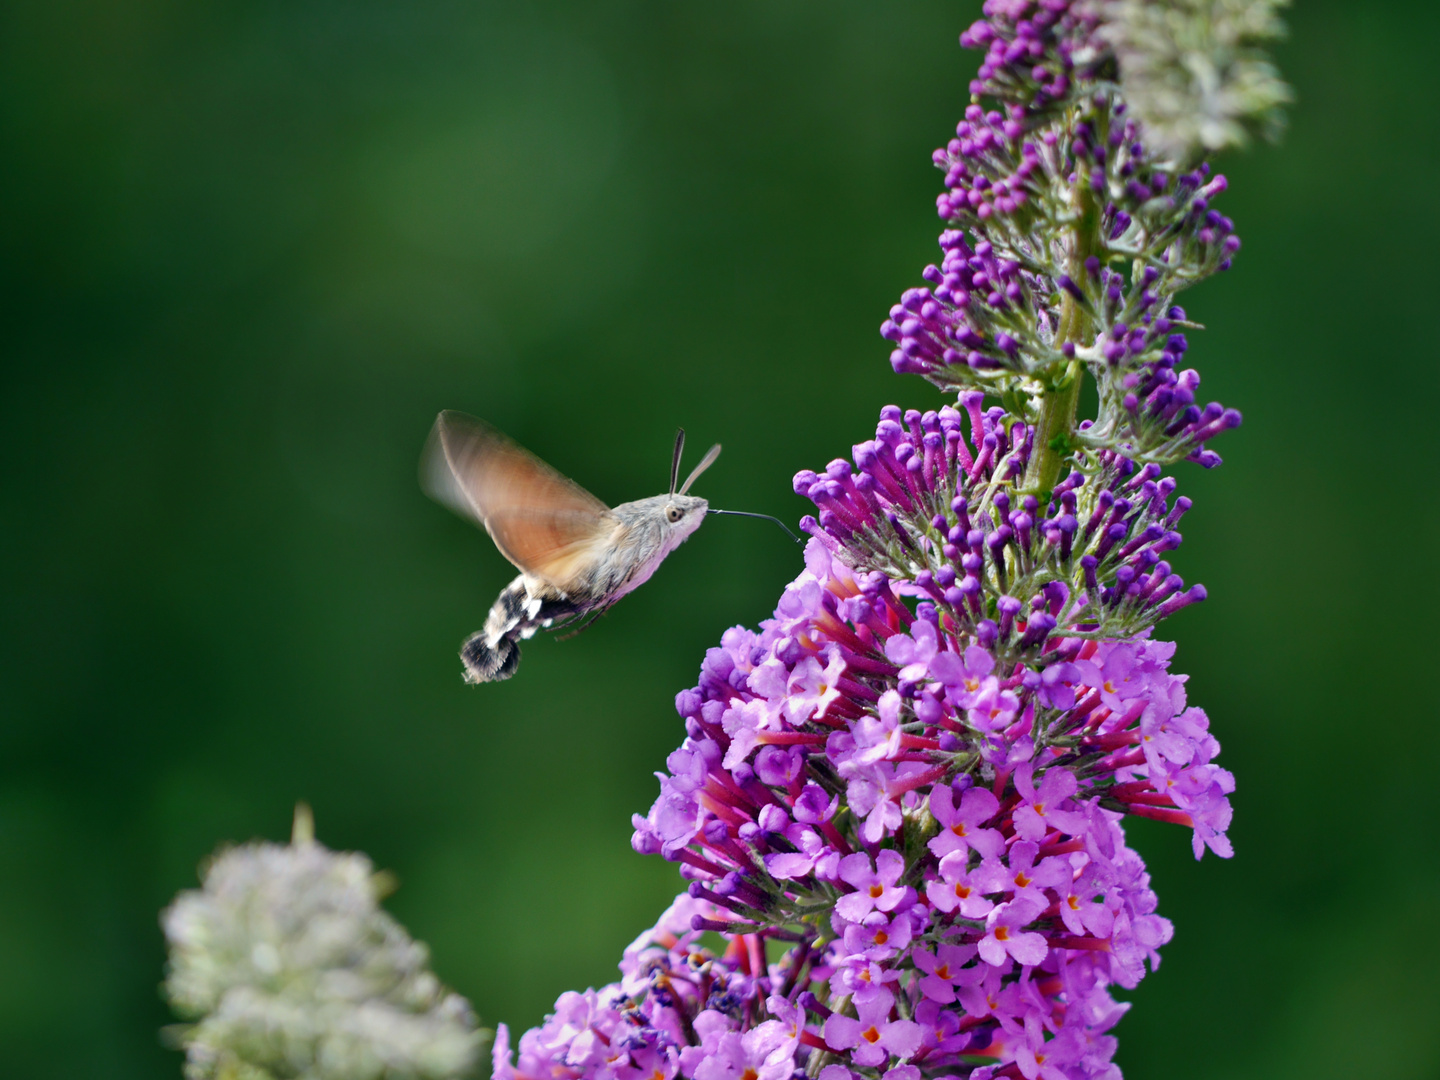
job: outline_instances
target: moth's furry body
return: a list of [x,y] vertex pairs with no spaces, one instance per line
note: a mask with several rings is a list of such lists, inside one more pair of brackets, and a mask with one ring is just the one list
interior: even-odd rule
[[522,572],[496,598],[482,630],[468,638],[460,650],[467,682],[487,682],[510,678],[519,663],[519,640],[600,612],[649,579],[662,561],[700,525],[709,509],[707,500],[686,494],[691,483],[720,453],[716,444],[677,492],[676,485],[684,431],[679,434],[672,463],[671,493],[609,507],[478,419],[446,411],[438,417],[423,465],[422,482],[431,495],[484,526],[501,552]]

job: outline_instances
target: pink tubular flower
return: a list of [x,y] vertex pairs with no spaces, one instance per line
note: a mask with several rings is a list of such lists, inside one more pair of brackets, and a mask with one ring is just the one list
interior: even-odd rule
[[929,842],[929,848],[936,857],[941,859],[956,851],[974,850],[984,857],[997,857],[1003,848],[1004,840],[998,830],[978,827],[995,817],[999,810],[999,802],[990,792],[982,788],[972,788],[964,792],[957,807],[954,801],[954,792],[950,786],[936,786],[930,794],[929,810],[941,827],[941,832]]
[[938,910],[947,914],[955,912],[968,919],[984,918],[996,905],[984,896],[982,885],[967,872],[967,854],[963,852],[954,852],[942,859],[938,867],[938,878],[927,883],[926,888],[927,900]]
[[846,667],[845,661],[838,648],[833,648],[828,651],[827,662],[823,667],[816,657],[807,657],[800,661],[790,675],[786,688],[785,715],[792,725],[798,725],[812,719],[824,718],[829,707],[841,696],[837,684]]
[[942,1004],[948,1004],[956,999],[955,986],[974,982],[981,969],[964,966],[978,953],[974,946],[958,946],[941,944],[934,953],[922,948],[913,949],[910,961],[926,976],[918,981],[919,988],[926,998]]
[[1021,898],[998,905],[987,915],[985,936],[978,942],[978,952],[981,959],[993,966],[999,966],[1010,956],[1023,965],[1034,966],[1043,962],[1048,951],[1048,946],[1043,935],[1036,932],[1027,932],[1020,929],[1035,920],[1042,909],[1036,902],[1028,898]]
[[908,1058],[919,1050],[922,1039],[921,1029],[913,1020],[889,1020],[892,1004],[881,999],[857,1007],[858,1020],[837,1013],[830,1016],[824,1026],[824,1041],[836,1050],[849,1050],[851,1059],[857,1065],[873,1067],[884,1063],[892,1057]]
[[840,878],[857,890],[840,898],[835,905],[836,912],[851,922],[860,922],[873,911],[889,912],[914,899],[913,890],[896,884],[905,871],[904,858],[897,852],[887,849],[880,852],[873,867],[869,857],[861,852],[843,858],[839,865]]
[[977,732],[992,733],[1001,731],[1013,723],[1020,708],[1019,698],[1013,693],[1000,687],[999,680],[992,676],[983,680],[978,690],[972,695],[967,715],[970,724]]
[[1045,773],[1039,789],[1034,788],[1032,781],[1034,766],[1030,761],[1017,768],[1013,780],[1024,802],[1014,812],[1015,833],[1027,840],[1041,840],[1051,828],[1070,835],[1082,835],[1086,826],[1085,814],[1062,809],[1061,804],[1076,792],[1078,785],[1074,774],[1066,769],[1049,769]]

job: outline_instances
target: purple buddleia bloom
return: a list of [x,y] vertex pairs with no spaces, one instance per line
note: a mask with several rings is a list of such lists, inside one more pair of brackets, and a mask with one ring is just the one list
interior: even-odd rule
[[765,869],[777,880],[792,880],[813,874],[818,880],[833,881],[838,877],[841,857],[816,830],[796,823],[785,831],[786,840],[797,849],[792,852],[775,852],[764,856]]
[[[1174,933],[1122,825],[1132,815],[1189,828],[1193,852],[1229,856],[1234,777],[1215,761],[1221,747],[1153,628],[1207,596],[1178,569],[1182,519],[1192,505],[1166,468],[1220,463],[1209,443],[1241,422],[1238,411],[1201,400],[1187,336],[1199,327],[1175,300],[1181,290],[1229,267],[1241,244],[1217,203],[1228,185],[1195,150],[1235,139],[1233,129],[1191,127],[1255,122],[1249,105],[1210,103],[1194,119],[1164,104],[1162,84],[1193,94],[1190,61],[1241,71],[1212,46],[1235,9],[1201,0],[1178,18],[1186,38],[1165,39],[1167,21],[1136,0],[989,0],[961,42],[984,53],[962,120],[933,160],[942,171],[940,254],[881,324],[895,371],[923,377],[950,396],[935,410],[883,406],[874,429],[843,458],[794,474],[794,492],[811,502],[803,567],[756,630],[732,627],[705,656],[696,685],[675,697],[687,738],[666,763],[654,807],[634,820],[633,848],[677,862],[688,892],[625,953],[621,983],[558,1001],[555,1014],[497,1057],[495,1080],[1119,1080],[1112,1030],[1127,1008],[1110,991],[1137,987]],[[1092,379],[1093,415],[1078,420],[1082,385]],[[1149,137],[1146,123],[1160,123],[1171,152]]]
[[869,959],[861,953],[841,958],[830,979],[833,997],[851,996],[857,1005],[879,999],[883,997],[888,1007],[894,1003],[894,985],[898,982],[901,972],[888,963]]
[[977,945],[980,958],[994,967],[1004,963],[1008,956],[1025,965],[1033,967],[1043,961],[1048,951],[1045,938],[1041,933],[1024,931],[1022,928],[1034,921],[1043,909],[1040,902],[1028,896],[1021,896],[996,906],[986,918],[986,932]]
[[[956,1010],[944,1007],[949,1003],[941,1002],[927,996],[916,1007],[914,1018],[922,1030],[922,1051],[940,1058],[963,1051],[971,1043],[970,1033],[961,1031],[961,1016]],[[982,969],[973,967],[964,969],[968,972],[978,972]]]
[[777,1020],[769,1020],[741,1034],[729,1029],[728,1023],[717,1013],[706,1011],[696,1017],[695,1030],[702,1040],[700,1047],[704,1052],[693,1066],[693,1080],[787,1080],[794,1068],[794,1055],[798,1042],[792,1026]]
[[890,690],[880,697],[875,717],[864,716],[857,721],[853,729],[854,750],[848,759],[857,766],[873,765],[881,761],[894,759],[899,756],[902,746],[900,725],[903,700],[898,690]]
[[1092,862],[1073,881],[1067,890],[1056,890],[1063,893],[1058,906],[1058,911],[1068,930],[1076,936],[1090,935],[1098,939],[1109,938],[1114,922],[1114,912],[1101,898],[1105,892],[1105,874]]
[[1064,809],[1063,805],[1077,791],[1078,783],[1073,773],[1064,769],[1047,769],[1038,790],[1032,783],[1033,763],[1026,762],[1015,771],[1014,782],[1023,802],[1014,811],[1014,824],[1017,835],[1027,840],[1036,841],[1043,839],[1050,829],[1076,836],[1085,830],[1085,814]]
[[924,977],[918,980],[917,985],[922,994],[931,1001],[946,1005],[956,1000],[955,986],[969,985],[978,980],[984,969],[966,965],[977,953],[975,946],[961,946],[940,944],[934,952],[918,947],[911,953],[911,960]]
[[851,1061],[860,1066],[876,1066],[894,1057],[908,1058],[919,1049],[923,1037],[919,1025],[908,1019],[890,1020],[890,1005],[881,998],[857,1007],[858,1019],[834,1014],[825,1022],[824,1030],[825,1043],[837,1049],[851,1051]]
[[825,663],[815,657],[805,657],[791,672],[786,689],[785,716],[791,724],[797,725],[811,719],[822,719],[829,707],[839,696],[840,692],[836,685],[845,669],[845,662],[838,649],[831,649]]
[[1046,667],[1041,674],[1040,689],[1036,698],[1045,706],[1062,711],[1073,708],[1076,703],[1076,686],[1082,683],[1082,672],[1076,664],[1061,662]]
[[973,696],[967,712],[967,720],[976,731],[989,734],[1001,731],[1013,723],[1020,708],[1020,701],[1016,694],[1001,687],[998,679],[990,677],[983,681],[980,688]]
[[862,958],[866,961],[886,961],[904,951],[911,941],[911,919],[903,912],[890,917],[876,910],[866,916],[861,922],[846,924],[842,937],[843,949],[848,954],[847,958]]
[[991,792],[973,787],[962,794],[957,807],[953,788],[938,784],[931,792],[929,803],[930,812],[941,827],[939,834],[928,843],[929,849],[940,860],[953,852],[972,850],[987,858],[997,857],[1003,848],[1003,838],[997,829],[980,827],[995,817],[999,810],[999,802]]
[[901,686],[911,686],[925,679],[929,673],[929,664],[939,651],[937,630],[929,621],[917,620],[912,626],[910,635],[898,634],[888,639],[885,644],[885,653],[888,659],[900,666],[898,677]]
[[1068,886],[1073,875],[1069,864],[1061,857],[1039,858],[1039,846],[1025,839],[1011,846],[1004,862],[994,859],[985,860],[975,872],[975,880],[985,894],[1008,893],[1013,900],[1028,900],[1043,909],[1048,903],[1047,890],[1056,890]]
[[855,890],[836,901],[835,909],[843,918],[858,923],[873,911],[889,912],[913,901],[914,891],[896,884],[905,869],[904,858],[893,850],[881,850],[873,866],[869,855],[858,853],[848,856],[841,861],[839,869],[840,878]]
[[995,660],[992,654],[979,646],[967,647],[962,656],[948,650],[937,654],[931,661],[929,668],[930,677],[939,681],[946,687],[948,700],[958,708],[969,708],[973,696],[980,688],[983,681],[994,670]]
[[1066,1067],[1077,1064],[1085,1049],[1073,1029],[1066,1029],[1047,1041],[1044,1025],[1036,1013],[1032,1012],[1026,1015],[1024,1027],[1024,1039],[1016,1043],[1015,1060],[1025,1080],[1069,1080],[1071,1074]]
[[984,918],[995,906],[984,894],[981,882],[967,872],[967,852],[953,852],[940,861],[936,877],[927,882],[926,894],[931,905],[941,912],[948,914],[958,911],[961,916],[970,919]]

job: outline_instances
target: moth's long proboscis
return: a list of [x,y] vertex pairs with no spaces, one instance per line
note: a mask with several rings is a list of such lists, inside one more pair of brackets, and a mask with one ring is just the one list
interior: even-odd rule
[[711,508],[706,512],[713,514],[724,514],[738,516],[746,516],[771,520],[781,527],[783,531],[798,543],[804,543],[803,539],[792,531],[782,520],[775,516],[761,513],[726,510]]

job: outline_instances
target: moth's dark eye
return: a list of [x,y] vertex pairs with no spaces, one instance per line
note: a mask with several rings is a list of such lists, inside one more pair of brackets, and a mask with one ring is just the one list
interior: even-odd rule
[[677,523],[683,516],[683,511],[677,507],[672,506],[667,511],[667,518],[670,523]]

